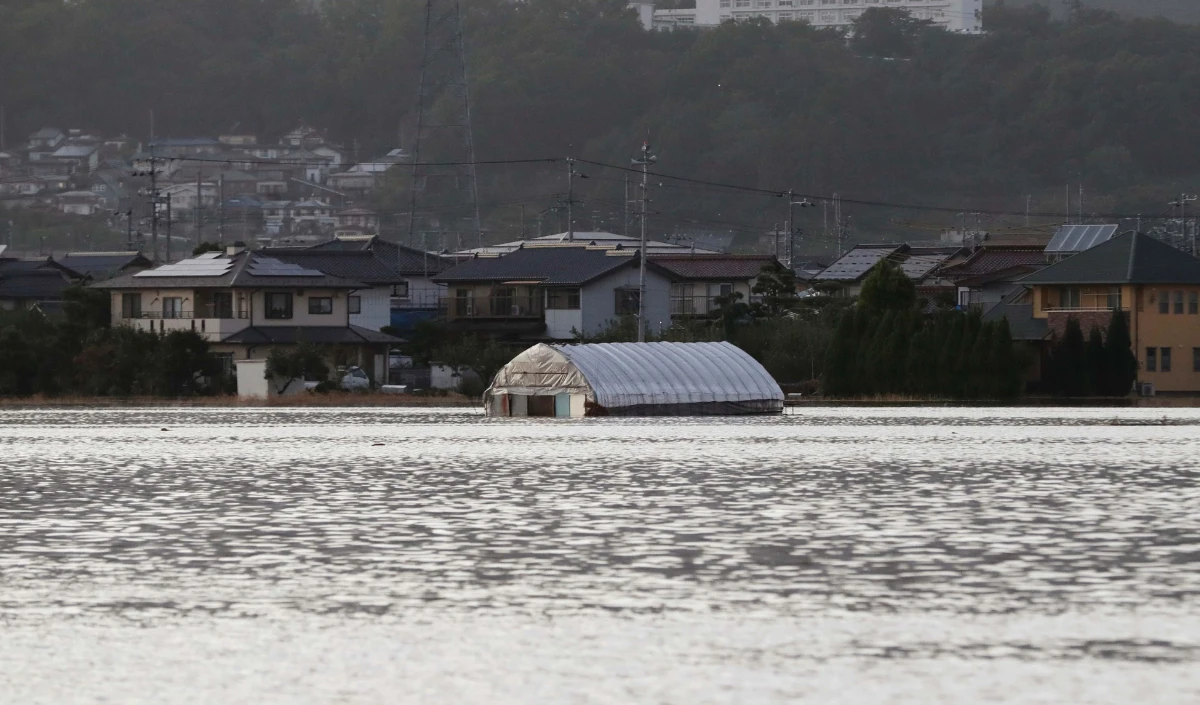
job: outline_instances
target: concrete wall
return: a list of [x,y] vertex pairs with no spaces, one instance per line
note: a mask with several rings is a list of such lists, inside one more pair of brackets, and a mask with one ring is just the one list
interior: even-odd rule
[[[583,331],[589,334],[600,332],[618,319],[616,311],[616,290],[623,287],[637,288],[639,284],[639,268],[635,265],[631,265],[591,283],[583,289],[581,295]],[[648,267],[646,281],[646,304],[647,330],[656,334],[670,326],[670,280]]]
[[265,377],[266,364],[264,360],[235,360],[237,373],[238,393],[240,399],[267,399],[271,394],[269,382]]
[[372,330],[378,331],[391,324],[391,287],[377,287],[372,289],[353,292],[348,296],[359,296],[361,301],[361,314],[350,314],[350,324]]
[[583,331],[583,312],[579,309],[549,309],[545,311],[546,329],[546,335],[550,338],[560,340],[574,340],[574,330]]

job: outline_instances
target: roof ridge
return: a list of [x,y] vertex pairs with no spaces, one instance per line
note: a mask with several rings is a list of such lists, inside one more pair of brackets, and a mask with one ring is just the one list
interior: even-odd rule
[[1136,247],[1140,232],[1134,231],[1131,237],[1131,242],[1126,277],[1127,281],[1132,282],[1137,252]]

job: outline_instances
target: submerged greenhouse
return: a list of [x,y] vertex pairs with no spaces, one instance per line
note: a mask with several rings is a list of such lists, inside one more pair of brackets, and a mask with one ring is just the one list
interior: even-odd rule
[[743,350],[727,342],[715,343],[633,343],[566,345],[539,344],[521,353],[499,371],[485,395],[485,407],[489,416],[512,417],[658,416],[771,414],[782,413],[784,393],[766,370]]

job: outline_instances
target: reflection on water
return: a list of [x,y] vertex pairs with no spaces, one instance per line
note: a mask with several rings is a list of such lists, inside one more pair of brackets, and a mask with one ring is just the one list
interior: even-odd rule
[[21,694],[17,702],[190,702],[206,699],[224,702],[788,702],[957,702],[987,698],[1028,702],[1103,702],[1200,697],[1200,412],[1154,410],[813,409],[783,418],[571,421],[486,419],[472,411],[286,411],[206,410],[0,411],[0,691]]

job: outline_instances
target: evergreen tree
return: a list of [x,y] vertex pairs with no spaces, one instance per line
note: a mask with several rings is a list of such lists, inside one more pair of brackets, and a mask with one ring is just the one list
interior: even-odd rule
[[1087,393],[1091,395],[1100,395],[1107,394],[1112,385],[1108,382],[1110,366],[1107,355],[1107,351],[1101,330],[1097,327],[1092,327],[1087,340],[1085,353]]
[[1021,391],[1022,384],[1021,375],[1022,371],[1019,365],[1014,342],[1007,318],[1002,318],[996,325],[992,340],[993,344],[993,353],[989,362],[990,369],[995,378],[995,392],[998,399],[1009,399],[1017,397]]
[[843,314],[826,354],[822,384],[824,394],[833,397],[844,397],[852,395],[856,341],[855,311],[851,310]]
[[1121,311],[1114,311],[1110,320],[1106,342],[1106,356],[1109,367],[1106,376],[1105,394],[1112,396],[1124,396],[1130,393],[1137,374],[1137,360],[1133,350],[1127,318]]
[[992,333],[994,325],[980,325],[970,352],[970,364],[963,381],[963,395],[969,399],[992,398],[992,384],[991,379],[994,373],[988,366],[989,360],[992,350]]
[[1067,322],[1063,337],[1056,347],[1055,352],[1054,373],[1058,375],[1057,386],[1061,394],[1070,397],[1086,396],[1088,385],[1086,351],[1086,344],[1080,324],[1076,318],[1070,317]]
[[917,300],[916,286],[903,272],[899,266],[884,258],[872,270],[863,283],[859,299],[859,306],[872,313],[879,314],[889,310],[904,311],[914,308]]

